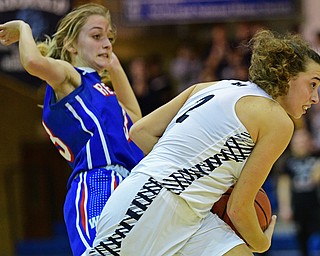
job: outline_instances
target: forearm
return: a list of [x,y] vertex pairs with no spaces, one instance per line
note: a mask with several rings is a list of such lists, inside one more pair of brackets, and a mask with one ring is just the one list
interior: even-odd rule
[[243,238],[254,252],[265,252],[270,247],[270,243],[268,239],[264,234],[260,227],[256,212],[254,207],[252,203],[252,207],[247,206],[247,207],[242,206],[242,207],[231,209],[228,213],[229,216],[234,225]]
[[33,37],[31,28],[30,27],[27,23],[21,22],[19,25],[19,29],[20,33],[19,38],[19,47],[20,59],[23,66],[26,70],[28,72],[33,75],[33,68],[39,57],[41,57],[41,54],[37,47]]
[[120,63],[117,63],[111,67],[108,71],[109,72],[112,84],[115,91],[118,99],[123,108],[124,108],[129,115],[133,122],[135,122],[141,118],[141,112],[140,107],[127,77]]
[[158,141],[160,137],[153,135],[149,132],[142,130],[137,131],[135,126],[133,130],[132,128],[130,131],[130,137],[136,144],[144,153],[145,155],[149,154],[154,146]]
[[179,110],[189,97],[194,89],[194,86],[190,87],[170,101],[164,105],[158,108],[137,122],[131,127],[130,134],[130,138],[142,149],[145,154],[149,153],[162,135],[167,127]]

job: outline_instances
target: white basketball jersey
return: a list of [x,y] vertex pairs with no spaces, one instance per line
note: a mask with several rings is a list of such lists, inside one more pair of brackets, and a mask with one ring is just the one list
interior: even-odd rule
[[184,105],[170,123],[162,136],[150,154],[146,156],[132,172],[141,172],[151,176],[170,191],[182,197],[199,217],[204,217],[213,205],[228,188],[236,182],[247,159],[252,151],[254,144],[247,130],[237,117],[235,110],[235,105],[240,98],[250,95],[271,98],[265,91],[253,83],[233,80],[223,80],[198,92],[188,99]]

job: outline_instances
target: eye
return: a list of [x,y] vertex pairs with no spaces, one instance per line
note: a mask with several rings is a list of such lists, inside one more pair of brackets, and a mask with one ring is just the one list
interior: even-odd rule
[[317,82],[312,82],[311,84],[311,88],[314,89],[318,89],[320,85],[320,84],[317,80]]
[[115,39],[112,35],[111,37],[108,37],[108,38],[112,45],[115,41]]
[[96,34],[92,36],[95,40],[97,40],[101,39],[101,35],[100,34]]
[[111,43],[111,44],[115,43],[116,38],[116,34],[113,30],[109,30],[108,33],[108,38]]

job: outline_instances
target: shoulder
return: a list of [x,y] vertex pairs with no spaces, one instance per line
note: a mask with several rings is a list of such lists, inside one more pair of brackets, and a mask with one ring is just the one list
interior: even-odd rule
[[[214,81],[195,84],[193,90],[192,95],[204,90],[213,90],[217,92],[217,89],[234,90],[241,94],[241,92],[240,91],[242,91],[242,93],[256,94],[260,94],[261,93],[261,89],[259,87],[260,93],[257,89],[257,85],[249,81],[231,80],[220,80],[218,81]],[[246,89],[245,91],[241,90],[239,91],[240,88],[242,89]],[[224,91],[223,94],[225,94]]]
[[48,80],[48,84],[52,87],[55,92],[58,99],[59,100],[63,98],[69,94],[76,88],[81,85],[81,81],[82,81],[80,73],[76,70],[74,66],[67,62],[62,60],[56,60],[56,66],[60,68],[61,72],[60,71],[61,76],[60,79],[54,79],[50,82]]
[[217,81],[212,81],[214,82],[199,83],[192,86],[192,91],[190,95],[191,96],[197,93],[202,90],[214,85],[219,82]]
[[260,136],[264,134],[272,134],[276,137],[279,136],[286,140],[290,141],[294,128],[294,124],[292,120],[283,108],[275,101],[271,99],[265,97],[253,96],[246,96],[239,100],[236,106],[236,112],[241,122],[244,124],[254,140]]

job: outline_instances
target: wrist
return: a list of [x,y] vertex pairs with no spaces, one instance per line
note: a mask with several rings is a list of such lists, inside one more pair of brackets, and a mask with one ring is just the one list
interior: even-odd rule
[[109,75],[111,80],[114,78],[121,77],[124,75],[125,75],[125,73],[121,65],[112,65],[112,67],[107,69],[107,71]]
[[22,20],[19,20],[19,24],[18,22],[19,26],[18,27],[20,31],[23,29],[30,29],[31,31],[31,29],[30,25]]

